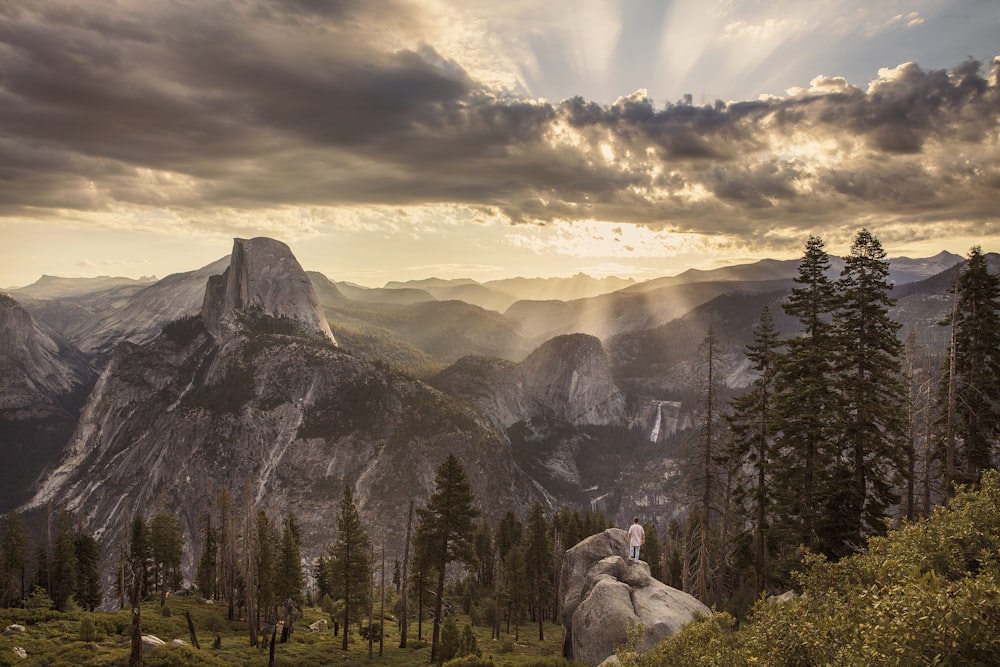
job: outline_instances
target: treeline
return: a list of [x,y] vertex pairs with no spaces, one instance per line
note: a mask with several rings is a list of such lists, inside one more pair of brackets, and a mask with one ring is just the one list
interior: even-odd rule
[[8,607],[21,606],[67,611],[75,606],[91,612],[101,605],[103,598],[99,575],[99,546],[97,540],[65,510],[55,514],[50,510],[48,514],[46,538],[43,543],[34,546],[20,513],[12,512],[6,516],[4,537],[0,544],[0,605]]
[[[245,621],[250,646],[264,646],[276,627],[281,627],[281,641],[288,641],[303,605],[318,606],[327,612],[344,651],[353,632],[382,641],[382,625],[387,619],[399,626],[400,647],[406,648],[414,625],[416,642],[431,642],[432,660],[439,663],[461,655],[479,653],[470,626],[460,633],[456,618],[464,614],[472,625],[491,627],[494,639],[510,634],[516,642],[529,629],[544,641],[545,624],[559,621],[557,586],[564,550],[611,525],[602,513],[564,508],[552,516],[537,502],[523,518],[509,512],[495,524],[481,517],[479,506],[461,464],[450,454],[437,470],[434,491],[423,508],[410,503],[405,541],[395,547],[387,582],[384,545],[376,545],[377,526],[364,526],[349,486],[345,486],[337,515],[333,542],[309,566],[313,584],[307,587],[301,551],[301,529],[294,514],[277,519],[252,507],[252,495],[247,491],[245,507],[224,487],[198,522],[199,544],[192,590],[185,591],[181,565],[188,547],[178,518],[171,512],[162,510],[147,520],[135,514],[128,527],[127,537],[115,557],[115,606],[134,609],[136,628],[139,624],[137,608],[141,601],[157,600],[165,608],[168,593],[188,592],[225,605],[228,621]],[[29,557],[30,543],[19,514],[9,514],[0,552],[0,602],[7,606],[29,605],[66,611],[73,603],[92,611],[104,601],[98,575],[98,542],[61,511],[50,549],[40,547],[33,563]],[[648,526],[646,552],[657,562],[659,549],[654,526]]]
[[[450,454],[437,470],[434,492],[422,509],[410,505],[402,560],[395,561],[390,585],[381,587],[379,609],[390,609],[400,630],[400,648],[408,645],[411,623],[416,623],[416,640],[425,641],[424,619],[430,619],[431,661],[439,663],[461,655],[478,653],[470,627],[460,634],[454,621],[460,609],[473,624],[492,628],[492,638],[500,639],[505,631],[517,640],[523,627],[537,628],[539,641],[544,639],[545,622],[558,622],[557,584],[564,551],[585,537],[611,527],[601,512],[580,513],[567,507],[550,517],[538,502],[523,519],[509,512],[495,525],[481,519],[478,505],[461,464]],[[376,554],[369,535],[362,524],[349,487],[345,488],[339,511],[336,542],[315,563],[316,594],[322,607],[345,628],[372,618],[375,601],[369,582],[382,552]],[[346,650],[348,640],[346,631],[341,646]]]
[[667,528],[664,544],[664,579],[709,603],[740,612],[763,592],[780,592],[796,585],[792,575],[809,551],[834,559],[862,551],[869,537],[884,534],[890,522],[927,516],[933,506],[950,498],[957,483],[978,483],[985,469],[994,467],[1000,424],[1000,278],[990,272],[980,247],[973,247],[955,282],[948,316],[938,325],[949,328],[950,345],[944,360],[917,344],[914,332],[900,338],[901,325],[888,314],[895,304],[888,281],[889,264],[879,241],[864,228],[857,235],[838,279],[830,279],[830,260],[819,237],[809,238],[790,296],[781,304],[785,314],[799,320],[800,335],[781,340],[767,308],[761,313],[746,353],[757,377],[750,390],[729,403],[720,399],[719,340],[711,328],[703,341],[699,362],[702,383],[694,433],[685,447],[682,470],[691,502],[690,512]]

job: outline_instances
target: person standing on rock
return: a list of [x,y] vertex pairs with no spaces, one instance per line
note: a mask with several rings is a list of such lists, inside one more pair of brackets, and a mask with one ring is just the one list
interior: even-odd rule
[[629,527],[628,532],[630,551],[630,559],[639,562],[639,556],[640,546],[644,544],[645,539],[643,527],[639,523],[639,518],[634,516],[633,524]]

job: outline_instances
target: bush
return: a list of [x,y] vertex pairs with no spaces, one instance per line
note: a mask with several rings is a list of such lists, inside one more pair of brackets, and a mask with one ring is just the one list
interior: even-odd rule
[[90,615],[84,615],[81,619],[80,624],[79,637],[80,641],[89,642],[97,641],[97,631],[93,620]]
[[52,609],[54,604],[51,598],[49,597],[45,588],[40,587],[36,587],[31,593],[24,606],[28,609]]
[[796,576],[805,594],[797,600],[778,604],[756,603],[746,623],[737,631],[729,614],[718,614],[690,625],[642,656],[625,650],[618,657],[624,667],[682,664],[738,666],[756,664],[784,667],[803,665],[889,665],[926,664],[945,665],[1000,664],[1000,641],[996,638],[1000,620],[1000,473],[992,470],[984,475],[980,489],[959,492],[948,507],[938,507],[930,517],[869,541],[867,551],[832,563],[818,555],[807,555],[804,570]]

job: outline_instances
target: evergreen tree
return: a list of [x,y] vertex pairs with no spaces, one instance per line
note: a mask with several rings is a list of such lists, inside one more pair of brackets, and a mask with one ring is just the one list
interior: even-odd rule
[[753,331],[754,340],[747,348],[746,354],[752,368],[758,375],[749,392],[733,401],[729,424],[734,437],[734,454],[747,473],[747,485],[736,492],[746,500],[748,522],[752,533],[755,585],[758,592],[766,589],[769,570],[768,554],[769,523],[771,512],[774,456],[772,451],[776,418],[774,400],[776,374],[781,358],[781,343],[769,309],[765,306]]
[[284,523],[282,533],[280,551],[277,564],[277,580],[275,590],[277,600],[281,605],[290,599],[300,608],[303,604],[303,590],[305,586],[305,578],[301,561],[301,530],[294,514],[289,514]]
[[69,514],[64,511],[59,513],[57,532],[52,555],[52,568],[50,574],[52,584],[49,593],[57,610],[65,612],[76,590],[77,578],[77,562],[74,546],[75,534]]
[[522,543],[523,539],[523,526],[512,511],[508,511],[500,522],[495,535],[496,547],[497,556],[502,563],[505,559],[507,554],[511,548]]
[[889,317],[889,309],[896,304],[890,295],[891,286],[887,281],[889,265],[880,242],[865,228],[857,234],[839,281],[841,301],[837,314],[835,335],[837,339],[836,371],[842,399],[840,447],[834,482],[843,491],[832,498],[824,523],[828,543],[837,556],[862,547],[866,535],[885,532],[884,519],[891,507],[898,503],[899,478],[904,466],[902,445],[904,431],[905,401],[900,362],[902,344],[898,337],[900,325]]
[[555,519],[555,527],[565,548],[571,548],[580,542],[583,537],[579,513],[567,506],[563,506]]
[[263,620],[270,621],[277,619],[277,607],[284,600],[275,594],[276,569],[274,549],[274,537],[270,520],[265,511],[261,510],[257,512],[257,541],[258,547],[256,565],[256,597],[259,617],[263,615]]
[[550,523],[547,521],[542,505],[537,501],[531,509],[527,523],[527,537],[525,547],[525,566],[528,589],[533,599],[534,611],[538,627],[539,641],[544,641],[544,626],[545,610],[553,598],[554,586],[553,576],[554,566]]
[[74,546],[77,568],[75,597],[80,607],[88,611],[93,611],[101,604],[103,595],[100,582],[99,567],[99,546],[97,540],[90,534],[81,529],[75,537]]
[[49,556],[48,551],[45,546],[40,544],[36,548],[34,557],[35,561],[35,572],[32,584],[32,592],[37,589],[41,589],[47,593],[49,585]]
[[172,512],[163,511],[156,514],[149,524],[149,550],[153,568],[153,581],[154,589],[160,591],[161,605],[165,603],[166,594],[169,589],[178,589],[182,585],[180,568],[184,550],[184,539],[182,530],[176,517]]
[[474,505],[473,492],[461,465],[454,455],[450,454],[437,470],[435,481],[435,490],[428,502],[426,507],[418,510],[419,522],[417,531],[418,539],[425,547],[438,578],[436,592],[434,620],[432,635],[431,662],[440,662],[439,647],[446,567],[451,562],[460,561],[466,564],[473,564],[475,555],[473,542],[474,520],[480,513]]
[[218,599],[218,539],[217,532],[213,527],[210,513],[206,513],[202,523],[202,546],[196,574],[196,580],[198,588],[203,598],[208,599]]
[[954,436],[962,445],[963,476],[954,473],[958,481],[978,482],[984,469],[993,466],[993,456],[1000,434],[1000,277],[990,272],[985,256],[978,245],[970,250],[966,264],[957,281],[954,313],[943,323],[953,327],[952,356],[955,365],[945,377],[954,376]]
[[20,601],[26,599],[28,582],[27,576],[29,556],[29,538],[20,514],[16,512],[11,512],[6,515],[4,536],[0,548],[0,606],[15,606]]
[[526,546],[518,545],[511,548],[508,553],[503,568],[503,591],[502,596],[506,603],[507,609],[507,632],[510,633],[510,625],[513,620],[515,641],[519,640],[519,628],[522,611],[526,604],[529,594],[527,586]]
[[663,582],[663,569],[662,565],[663,557],[663,551],[655,524],[650,523],[643,526],[645,538],[645,543],[642,548],[643,559],[649,564],[652,577]]
[[219,583],[222,595],[227,600],[227,619],[231,621],[235,620],[236,614],[236,608],[237,586],[239,578],[239,554],[237,546],[238,527],[235,506],[235,501],[231,492],[227,487],[222,487],[217,500],[220,520],[219,539],[219,559],[218,568]]
[[709,328],[700,348],[701,377],[700,404],[696,410],[696,423],[686,456],[685,466],[687,470],[685,475],[694,503],[691,510],[699,528],[695,561],[696,565],[693,595],[702,600],[709,600],[712,575],[718,565],[712,555],[712,547],[719,514],[719,498],[722,490],[720,461],[723,455],[722,436],[724,419],[719,394],[720,383],[716,369],[719,341],[714,329]]
[[145,599],[151,590],[150,579],[151,562],[149,538],[149,531],[146,523],[140,514],[135,514],[130,529],[130,534],[128,556],[128,565],[126,576],[126,590],[134,590],[134,582],[138,581],[139,599]]
[[833,364],[836,351],[832,319],[838,300],[836,287],[829,277],[830,261],[821,239],[814,236],[809,238],[794,281],[797,285],[783,306],[785,313],[798,319],[802,330],[800,335],[786,342],[787,349],[777,370],[774,399],[778,421],[775,433],[774,460],[779,464],[775,467],[774,496],[775,518],[774,534],[784,556],[794,556],[799,544],[826,552],[831,552],[831,546],[818,532],[820,519],[830,507],[834,493],[829,476],[838,455],[837,449],[840,399],[837,388]]
[[476,574],[477,582],[485,586],[492,586],[494,559],[494,542],[492,532],[487,521],[482,521],[479,525],[475,535],[475,548],[477,568]]
[[362,525],[358,511],[353,501],[350,486],[345,486],[338,518],[338,527],[337,538],[331,553],[332,584],[337,595],[344,601],[342,650],[348,650],[349,621],[352,617],[359,618],[365,614],[369,592],[370,566],[368,551],[368,537]]

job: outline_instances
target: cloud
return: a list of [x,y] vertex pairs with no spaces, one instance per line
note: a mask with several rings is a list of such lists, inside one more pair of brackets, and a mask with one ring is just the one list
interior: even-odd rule
[[[135,0],[110,13],[100,3],[50,1],[0,8],[0,215],[10,218],[155,219],[222,230],[256,218],[260,229],[290,228],[306,236],[327,225],[361,225],[358,210],[377,209],[380,220],[395,207],[462,210],[462,220],[499,216],[509,222],[546,224],[587,220],[614,225],[629,223],[668,233],[702,233],[760,242],[769,229],[816,230],[831,222],[860,219],[930,226],[951,220],[970,226],[994,216],[1000,201],[999,64],[966,60],[950,70],[927,70],[914,63],[882,68],[865,90],[834,73],[814,77],[808,86],[759,100],[695,105],[690,97],[658,105],[644,89],[606,106],[577,96],[555,104],[494,87],[425,37],[438,33],[443,14],[403,0],[174,3]],[[801,23],[731,23],[728,34],[748,39],[765,31],[794,32]],[[920,16],[901,15],[897,22],[913,24]]]

